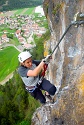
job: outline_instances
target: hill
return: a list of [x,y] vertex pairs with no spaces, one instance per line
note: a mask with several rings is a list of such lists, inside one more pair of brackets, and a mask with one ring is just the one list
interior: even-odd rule
[[31,6],[35,7],[39,5],[42,5],[43,1],[44,0],[23,0],[25,1],[21,0],[16,1],[18,0],[0,0],[0,11],[5,11],[12,10],[20,8],[27,8],[25,7],[29,8],[27,7],[33,7]]

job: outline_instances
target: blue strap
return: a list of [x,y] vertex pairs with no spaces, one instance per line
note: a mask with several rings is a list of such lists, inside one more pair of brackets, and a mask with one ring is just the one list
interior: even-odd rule
[[37,87],[36,85],[33,89],[28,89],[26,88],[28,91],[32,93]]

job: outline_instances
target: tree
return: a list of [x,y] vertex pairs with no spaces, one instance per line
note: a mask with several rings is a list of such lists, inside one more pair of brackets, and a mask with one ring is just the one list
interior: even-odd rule
[[8,33],[7,36],[9,38],[13,39],[13,34]]

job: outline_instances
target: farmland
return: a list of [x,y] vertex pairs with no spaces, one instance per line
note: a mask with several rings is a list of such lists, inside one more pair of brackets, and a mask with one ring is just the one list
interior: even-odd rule
[[8,16],[21,15],[31,15],[32,13],[35,14],[34,11],[35,13],[35,8],[37,7],[33,7],[29,8],[24,8],[10,11],[7,11],[0,14],[0,17],[4,16]]
[[0,81],[1,81],[9,74],[15,70],[18,65],[18,61],[17,57],[19,53],[14,47],[8,47],[2,50],[0,50]]

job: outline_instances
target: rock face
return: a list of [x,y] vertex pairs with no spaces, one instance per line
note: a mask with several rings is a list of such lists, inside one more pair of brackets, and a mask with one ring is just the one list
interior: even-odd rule
[[[84,26],[72,26],[68,31],[58,47],[54,52],[52,56],[52,60],[49,65],[49,69],[47,78],[56,86],[57,86],[56,100],[54,104],[47,104],[37,109],[32,118],[32,122],[31,125],[84,125]],[[51,33],[51,38],[48,42],[52,51],[67,28],[73,19],[75,13],[80,12],[84,13],[84,0],[44,0],[43,6],[46,17],[48,20],[49,25]]]

